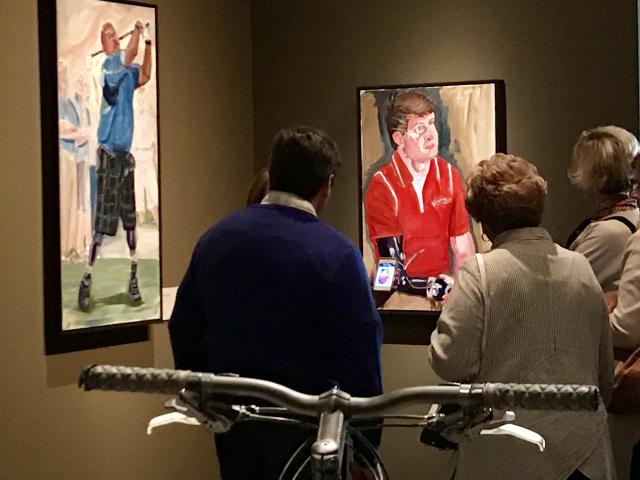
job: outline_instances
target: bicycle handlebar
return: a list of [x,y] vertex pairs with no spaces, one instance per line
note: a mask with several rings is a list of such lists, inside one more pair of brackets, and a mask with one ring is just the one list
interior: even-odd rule
[[322,395],[308,395],[273,382],[251,378],[233,377],[179,370],[101,365],[95,365],[83,369],[78,385],[88,391],[93,389],[168,394],[176,395],[184,388],[209,394],[255,397],[286,408],[294,413],[315,417],[319,412],[338,404],[351,418],[373,417],[385,414],[406,406],[436,403],[442,404],[451,403],[482,406],[501,409],[562,410],[597,410],[599,402],[599,392],[596,386],[561,384],[508,384],[498,383],[442,385],[404,388],[370,398],[351,397],[345,392],[335,389]]

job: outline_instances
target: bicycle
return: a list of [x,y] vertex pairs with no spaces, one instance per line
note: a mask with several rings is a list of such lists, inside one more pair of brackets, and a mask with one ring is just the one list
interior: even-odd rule
[[[437,448],[454,449],[462,435],[479,435],[507,434],[536,445],[544,451],[544,439],[536,433],[514,424],[515,414],[509,409],[598,410],[599,394],[597,387],[585,385],[509,384],[494,383],[474,384],[453,384],[404,388],[369,398],[353,397],[336,387],[320,395],[308,395],[270,381],[235,376],[166,369],[95,365],[83,369],[78,385],[86,390],[109,390],[179,395],[167,405],[175,411],[150,420],[147,430],[149,434],[158,426],[176,422],[204,426],[217,433],[227,432],[237,421],[267,421],[292,424],[317,431],[316,440],[311,439],[299,446],[279,477],[297,479],[308,463],[312,480],[340,480],[344,478],[347,462],[343,462],[350,438],[358,438],[366,452],[351,452],[376,480],[390,478],[376,449],[357,428],[350,427],[353,420],[377,420],[377,427],[402,426],[423,427],[422,441]],[[404,406],[434,404],[426,415],[390,414]],[[233,398],[249,397],[268,402],[275,406],[236,405]],[[494,418],[494,409],[506,411],[501,418]],[[403,420],[395,424],[384,424],[387,419]],[[300,466],[293,460],[306,457]]]

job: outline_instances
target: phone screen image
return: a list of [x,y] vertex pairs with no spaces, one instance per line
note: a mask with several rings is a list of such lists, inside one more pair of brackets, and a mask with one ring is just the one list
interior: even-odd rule
[[391,290],[394,282],[397,263],[397,261],[393,259],[379,259],[378,265],[373,285],[373,290],[383,290],[387,291]]

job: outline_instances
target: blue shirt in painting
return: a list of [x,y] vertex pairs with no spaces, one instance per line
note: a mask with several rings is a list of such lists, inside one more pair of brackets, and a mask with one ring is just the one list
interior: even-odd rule
[[128,152],[131,148],[133,133],[133,94],[138,85],[140,65],[132,64],[127,67],[123,61],[124,51],[120,50],[107,57],[102,66],[102,83],[103,93],[98,131],[98,142],[113,151]]
[[361,254],[347,238],[309,213],[287,206],[271,204],[250,206],[224,219],[205,233],[196,246],[191,262],[179,288],[169,327],[176,368],[200,371],[227,372],[274,381],[309,394],[318,394],[336,385],[356,397],[381,394],[380,353],[383,326],[373,301]]

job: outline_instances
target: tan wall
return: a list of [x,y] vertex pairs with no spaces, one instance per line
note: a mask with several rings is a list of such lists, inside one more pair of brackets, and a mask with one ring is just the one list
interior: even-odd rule
[[[216,469],[211,439],[204,430],[175,425],[146,437],[145,426],[148,418],[161,413],[164,397],[80,391],[76,386],[78,371],[87,364],[101,362],[136,365],[172,366],[165,324],[152,327],[152,342],[46,357],[44,353],[43,322],[41,203],[41,169],[37,15],[36,0],[1,0],[0,8],[3,24],[0,35],[2,64],[0,79],[1,102],[0,129],[3,147],[0,198],[0,223],[2,230],[0,282],[0,319],[3,333],[0,337],[0,479],[211,479]],[[163,282],[166,286],[176,285],[182,275],[196,239],[205,228],[225,214],[241,206],[253,169],[250,0],[191,0],[184,2],[153,0],[159,8],[161,155]]]
[[[431,1],[407,0],[326,0],[322,2],[291,0],[253,0],[254,111],[256,167],[267,162],[268,140],[279,127],[300,123],[321,126],[336,138],[343,152],[343,166],[337,177],[335,193],[323,217],[358,243],[358,193],[356,87],[489,79],[504,79],[506,83],[509,152],[519,154],[535,163],[549,182],[550,195],[544,222],[556,239],[562,242],[578,221],[588,213],[588,206],[565,178],[571,145],[583,129],[612,121],[637,133],[638,123],[638,70],[636,1],[630,0],[611,2],[575,0],[556,1],[468,0]],[[442,478],[447,456],[417,444],[418,431],[400,430],[385,433],[382,450],[393,478]],[[388,345],[383,348],[383,376],[386,389],[432,382],[437,378],[426,365],[426,348]]]

